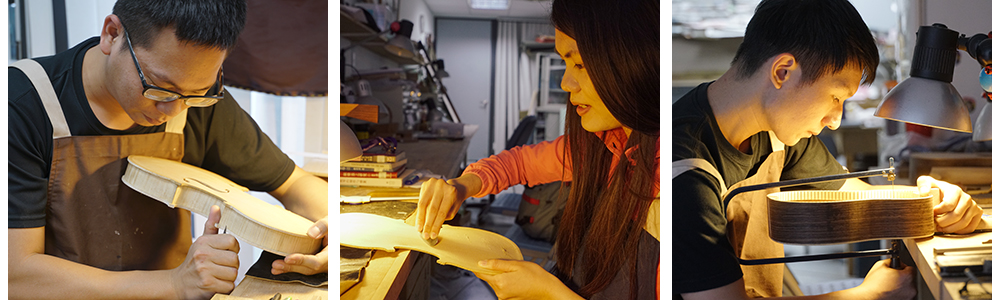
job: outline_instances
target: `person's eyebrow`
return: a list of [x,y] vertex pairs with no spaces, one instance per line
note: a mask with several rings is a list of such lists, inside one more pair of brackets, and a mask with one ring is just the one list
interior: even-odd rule
[[169,87],[171,91],[182,93],[187,92],[193,92],[211,89],[215,84],[215,82],[206,87],[189,91],[184,91],[180,89],[178,85],[171,80],[160,74],[155,72],[151,72],[157,79],[158,84],[156,85],[161,88],[167,88],[162,84],[166,84]]
[[838,87],[844,92],[846,96],[844,99],[850,98],[851,97],[858,92],[855,90],[852,94],[852,90],[849,83],[846,81],[841,80],[839,85]]
[[577,51],[575,50],[571,50],[566,53],[562,55],[562,57],[567,58],[572,58],[574,53]]

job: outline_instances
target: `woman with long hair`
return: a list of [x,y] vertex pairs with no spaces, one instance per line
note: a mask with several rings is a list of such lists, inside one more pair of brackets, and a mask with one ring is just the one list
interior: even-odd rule
[[654,0],[605,1],[600,0],[554,0],[550,19],[556,28],[556,49],[567,65],[560,87],[570,93],[566,123],[566,134],[552,141],[510,149],[470,165],[460,177],[448,180],[433,179],[423,184],[417,211],[416,227],[425,239],[435,238],[445,220],[452,218],[466,197],[481,197],[520,184],[533,185],[557,181],[571,181],[569,196],[556,237],[556,269],[552,275],[534,263],[525,261],[491,260],[480,262],[481,266],[503,272],[496,275],[476,274],[490,285],[501,299],[512,298],[542,299],[549,298],[608,298],[649,299],[657,297],[659,253],[659,2]]

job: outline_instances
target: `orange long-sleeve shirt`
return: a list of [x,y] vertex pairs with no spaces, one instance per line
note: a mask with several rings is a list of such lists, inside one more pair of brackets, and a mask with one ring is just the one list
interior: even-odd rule
[[[512,186],[522,184],[532,186],[557,181],[572,181],[572,168],[569,158],[563,156],[565,136],[560,136],[552,141],[547,141],[536,144],[517,147],[510,149],[480,160],[468,166],[462,174],[475,174],[483,181],[482,189],[476,194],[470,197],[481,197],[491,194],[496,194]],[[605,145],[614,155],[612,166],[616,165],[622,156],[624,146],[628,138],[622,128],[606,131]],[[659,179],[660,174],[659,165],[659,151],[657,149],[655,173],[655,194],[658,195],[660,190]],[[625,156],[632,160],[631,155],[635,148],[624,149]],[[599,132],[594,134],[600,135],[604,132]],[[609,174],[614,170],[608,169]]]

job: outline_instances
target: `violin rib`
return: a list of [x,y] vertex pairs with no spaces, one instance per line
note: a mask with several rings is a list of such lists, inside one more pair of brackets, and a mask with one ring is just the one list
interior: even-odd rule
[[772,239],[781,243],[810,245],[846,243],[885,239],[917,238],[933,235],[935,229],[933,209],[934,201],[931,196],[921,196],[915,190],[898,189],[894,190],[849,191],[797,191],[773,193],[768,195],[769,235]]

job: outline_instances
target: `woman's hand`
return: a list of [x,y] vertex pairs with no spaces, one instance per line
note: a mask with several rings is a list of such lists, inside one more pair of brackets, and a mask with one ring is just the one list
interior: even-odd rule
[[328,272],[328,217],[324,217],[316,222],[307,232],[308,236],[315,239],[323,238],[323,249],[318,253],[314,255],[301,254],[297,253],[286,256],[283,260],[276,260],[272,262],[272,268],[271,273],[275,275],[291,272],[309,275]]
[[425,240],[436,238],[444,222],[453,218],[464,201],[468,196],[479,192],[483,181],[477,176],[470,173],[457,178],[445,181],[437,178],[431,178],[422,184],[416,214],[415,226]]
[[934,210],[937,231],[948,233],[971,233],[976,229],[980,222],[983,211],[971,198],[971,196],[961,190],[958,186],[942,181],[937,180],[929,176],[920,176],[917,180],[917,184],[920,194],[924,196],[931,194],[931,188],[938,188],[940,192],[940,203],[935,203]]
[[554,276],[535,263],[528,261],[495,259],[478,262],[481,267],[498,271],[502,273],[492,275],[476,273],[477,277],[487,282],[494,291],[499,299],[583,299],[573,292]]

